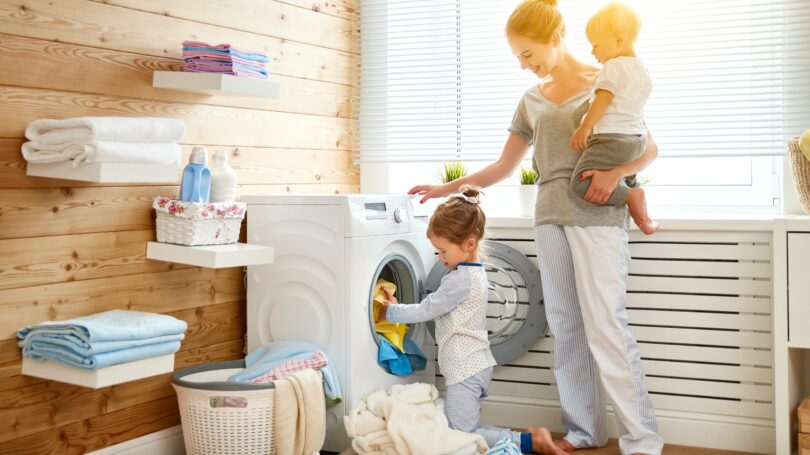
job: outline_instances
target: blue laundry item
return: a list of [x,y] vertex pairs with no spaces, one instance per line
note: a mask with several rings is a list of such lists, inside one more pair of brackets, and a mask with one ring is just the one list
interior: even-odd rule
[[135,347],[173,341],[180,341],[184,339],[184,334],[180,334],[160,336],[152,338],[139,340],[109,341],[99,341],[91,343],[86,343],[80,338],[74,335],[56,334],[40,334],[31,339],[28,343],[21,341],[18,343],[23,350],[23,355],[27,355],[34,345],[40,347],[47,344],[53,349],[60,347],[82,356],[91,356],[97,354],[115,351]]
[[[508,437],[504,437],[490,448],[486,455],[521,455],[522,453],[520,448]],[[529,449],[531,452],[531,447]]]
[[86,356],[79,355],[61,346],[48,343],[38,343],[34,341],[31,346],[27,347],[27,356],[37,360],[42,359],[51,360],[71,366],[93,370],[113,365],[172,354],[178,351],[180,347],[180,341],[175,341],[152,344]]
[[[316,346],[303,341],[287,340],[269,343],[255,350],[245,358],[246,368],[228,378],[229,381],[238,382],[247,382],[268,372],[286,361],[295,359],[310,360],[314,353],[322,350]],[[326,399],[329,404],[336,404],[342,402],[342,393],[337,372],[332,361],[327,358],[327,366],[321,370],[323,378]]]
[[383,337],[378,337],[379,341],[378,360],[378,364],[389,373],[400,376],[404,376],[412,374],[413,370],[411,366],[407,355],[396,349],[390,341]]
[[389,373],[400,376],[410,375],[415,371],[420,371],[425,369],[427,360],[416,343],[411,340],[409,332],[403,340],[404,353],[400,351],[388,340],[384,337],[378,337],[380,344],[378,352],[378,364],[384,368]]
[[417,344],[411,340],[410,333],[408,333],[404,339],[403,344],[404,349],[410,364],[413,371],[421,371],[425,369],[427,362],[427,358],[426,358]]
[[226,50],[222,49],[217,49],[205,47],[183,47],[182,51],[189,51],[204,52],[223,55],[224,56],[232,55],[242,59],[264,63],[268,63],[268,57],[263,54],[243,52],[235,50],[232,48]]
[[17,334],[25,346],[33,338],[42,335],[71,335],[81,340],[86,346],[101,341],[131,341],[149,339],[161,336],[183,334],[187,328],[186,322],[167,315],[124,310],[112,310],[74,319],[61,321],[47,321],[20,329]]

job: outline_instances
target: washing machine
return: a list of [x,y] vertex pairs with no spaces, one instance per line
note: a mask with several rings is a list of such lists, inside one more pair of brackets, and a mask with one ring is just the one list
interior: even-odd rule
[[[388,388],[395,383],[436,382],[435,343],[432,337],[426,336],[420,346],[428,360],[426,369],[404,377],[390,375],[376,363],[379,337],[374,331],[371,310],[375,283],[380,277],[397,285],[396,297],[401,303],[417,302],[437,288],[446,270],[435,258],[435,251],[426,237],[428,213],[405,195],[297,195],[245,196],[241,199],[248,204],[247,217],[248,243],[272,246],[276,250],[273,264],[247,267],[247,347],[249,352],[271,341],[292,339],[308,341],[325,351],[337,372],[343,395],[342,403],[327,408],[327,433],[324,450],[340,452],[349,446],[342,418],[367,392]],[[487,325],[494,355],[499,364],[506,364],[528,351],[546,331],[539,274],[534,266],[524,255],[501,243],[487,241],[486,248],[490,289]],[[424,327],[432,334],[432,323]],[[412,327],[418,333],[422,327]]]

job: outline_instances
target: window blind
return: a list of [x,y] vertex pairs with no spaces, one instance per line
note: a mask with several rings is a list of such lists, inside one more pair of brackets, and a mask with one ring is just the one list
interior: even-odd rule
[[[661,156],[764,156],[784,154],[785,140],[810,126],[810,2],[803,0],[679,0],[628,0],[628,4],[641,15],[643,26],[637,42],[637,55],[645,62],[653,79],[653,91],[646,108],[646,120],[659,145]],[[539,82],[535,75],[520,70],[518,61],[511,53],[502,30],[517,0],[409,0],[405,2],[362,0],[360,16],[361,57],[359,115],[359,160],[366,163],[383,162],[490,161],[500,154],[514,110],[523,92]],[[566,23],[568,49],[585,61],[596,64],[584,33],[585,22],[605,1],[562,0],[559,5]]]

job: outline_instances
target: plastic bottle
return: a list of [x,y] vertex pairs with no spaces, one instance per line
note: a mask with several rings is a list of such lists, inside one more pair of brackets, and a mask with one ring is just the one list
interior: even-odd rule
[[198,146],[193,148],[189,162],[186,166],[183,171],[180,190],[180,200],[186,202],[209,202],[211,182],[211,171],[207,166],[207,150],[203,147]]
[[211,171],[212,171],[210,201],[213,202],[230,202],[236,200],[237,186],[237,172],[227,163],[227,152],[220,150],[213,152]]

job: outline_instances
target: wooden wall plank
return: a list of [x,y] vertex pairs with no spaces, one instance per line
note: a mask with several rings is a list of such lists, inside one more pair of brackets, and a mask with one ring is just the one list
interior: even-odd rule
[[154,230],[126,231],[0,240],[0,251],[5,252],[0,271],[0,289],[16,288],[71,281],[130,275],[153,272],[157,273],[191,267],[186,265],[157,261],[147,260],[145,256],[145,242],[156,240]]
[[356,117],[353,104],[355,100],[345,85],[272,74],[270,79],[280,85],[279,97],[275,99],[255,97],[219,95],[213,96],[176,90],[152,88],[153,71],[182,71],[183,64],[181,60],[148,56],[120,51],[0,34],[0,66],[7,68],[26,68],[26,71],[0,71],[0,85],[97,94],[192,104],[203,104],[318,115],[330,117]]
[[63,188],[59,189],[13,189],[3,190],[3,197],[0,201],[0,239],[102,232],[145,230],[154,229],[152,203],[156,196],[177,194],[177,187],[154,186],[148,187]]
[[0,124],[0,137],[21,138],[27,125],[33,120],[41,118],[65,118],[85,116],[147,116],[170,117],[184,120],[186,124],[186,133],[181,142],[188,144],[206,144],[232,146],[296,148],[337,150],[350,150],[352,145],[351,131],[353,120],[347,119],[288,113],[282,113],[215,106],[176,104],[107,96],[0,86],[0,110],[15,113]]
[[54,427],[48,430],[32,434],[0,444],[0,452],[7,454],[45,454],[54,455],[83,453],[96,450],[173,426],[178,425],[180,421],[176,397],[168,397],[160,400],[146,403],[106,415],[101,415],[60,427]]
[[233,29],[305,43],[346,52],[359,53],[356,44],[358,36],[355,23],[352,19],[334,16],[276,1],[256,0],[240,0],[237,8],[230,0],[174,0],[168,4],[160,0],[94,0],[94,1],[201,23],[228,27]]
[[[353,152],[332,150],[288,149],[261,147],[249,147],[207,146],[210,154],[215,150],[225,150],[229,156],[229,162],[238,174],[238,183],[243,185],[262,184],[269,182],[280,184],[359,184],[359,167],[354,163]],[[108,184],[26,176],[26,163],[21,154],[20,149],[23,139],[0,138],[0,188],[38,188],[91,187],[110,186]],[[182,163],[187,163],[192,146],[184,145]],[[121,186],[165,186],[165,184],[126,184]],[[178,170],[178,183],[181,177]]]
[[212,269],[192,268],[182,270],[71,282],[24,288],[9,289],[0,291],[0,339],[11,339],[16,337],[16,330],[24,326],[46,320],[62,320],[112,309],[126,309],[162,313],[245,299],[243,283],[243,272],[242,268]]
[[45,0],[4,0],[0,5],[0,27],[5,33],[14,35],[129,52],[160,57],[181,58],[182,42],[187,39],[198,39],[216,43],[230,43],[242,48],[267,54],[269,59],[268,70],[274,74],[352,85],[355,77],[353,73],[353,54],[301,43],[215,26],[83,0],[61,0],[57,2]]
[[359,0],[279,0],[280,2],[319,12],[353,20],[355,22],[359,22]]

